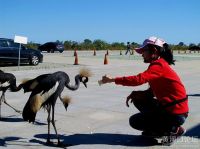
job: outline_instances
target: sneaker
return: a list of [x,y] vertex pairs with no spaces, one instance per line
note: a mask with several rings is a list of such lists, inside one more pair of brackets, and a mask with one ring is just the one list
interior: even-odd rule
[[187,130],[182,127],[180,125],[179,128],[178,126],[174,132],[170,132],[170,135],[168,136],[163,136],[162,141],[161,140],[162,145],[166,145],[169,146],[173,144],[173,142],[184,134],[185,134],[186,131]]
[[173,136],[179,137],[186,133],[186,129],[182,128],[184,127],[179,126],[174,132],[170,132],[170,135]]

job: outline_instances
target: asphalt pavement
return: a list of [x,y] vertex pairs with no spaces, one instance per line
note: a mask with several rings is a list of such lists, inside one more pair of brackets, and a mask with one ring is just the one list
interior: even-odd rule
[[[132,105],[128,108],[125,104],[126,97],[130,94],[132,90],[143,90],[147,88],[147,84],[136,87],[126,87],[113,84],[98,85],[98,81],[103,75],[107,74],[113,76],[135,75],[145,70],[149,64],[144,64],[140,55],[119,55],[119,51],[109,51],[108,61],[108,65],[103,64],[106,51],[97,52],[97,56],[93,56],[93,51],[78,51],[78,59],[79,65],[73,65],[75,59],[73,55],[73,51],[66,51],[63,53],[44,53],[44,62],[36,66],[28,66],[24,65],[19,68],[15,66],[4,67],[0,67],[1,70],[12,73],[16,76],[18,85],[23,79],[32,78],[45,73],[51,73],[57,71],[65,71],[69,76],[71,80],[71,84],[74,84],[74,76],[79,73],[79,69],[87,67],[93,74],[88,83],[88,89],[81,84],[79,89],[75,91],[71,91],[65,88],[61,96],[69,95],[72,99],[67,112],[58,98],[55,109],[55,114],[56,124],[60,138],[64,144],[68,145],[67,149],[109,149],[148,148],[158,149],[163,148],[181,149],[186,148],[199,149],[200,145],[200,70],[199,66],[200,62],[200,53],[184,54],[174,54],[177,59],[176,65],[172,66],[181,78],[186,88],[189,98],[190,113],[188,118],[183,126],[187,129],[186,134],[182,137],[174,142],[172,146],[156,145],[154,139],[142,137],[141,132],[133,129],[129,125],[129,117],[139,111]],[[51,127],[51,138],[54,143],[50,146],[46,145],[47,131],[47,113],[43,108],[37,113],[36,120],[34,124],[23,121],[22,115],[17,113],[3,103],[1,110],[2,117],[0,124],[0,148],[19,149],[28,149],[61,148],[56,146],[56,137],[53,127]],[[24,94],[22,90],[18,92],[6,92],[6,96],[7,102],[18,109],[22,110],[31,93]]]

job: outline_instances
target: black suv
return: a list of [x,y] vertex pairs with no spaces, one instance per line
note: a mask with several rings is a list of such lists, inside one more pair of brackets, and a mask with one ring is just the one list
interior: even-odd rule
[[61,54],[64,50],[64,45],[56,42],[48,42],[44,44],[39,46],[38,49],[41,51],[47,51],[49,54],[49,52],[54,53],[54,51],[59,51]]
[[[11,39],[4,38],[0,38],[0,63],[11,63],[18,64],[19,48],[19,43],[13,43],[15,42]],[[28,63],[32,65],[37,65],[43,61],[43,56],[39,50],[31,49],[29,49],[21,45],[20,56],[20,63]]]

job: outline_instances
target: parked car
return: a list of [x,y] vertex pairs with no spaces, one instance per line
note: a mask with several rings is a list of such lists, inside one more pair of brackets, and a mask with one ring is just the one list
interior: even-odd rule
[[61,54],[64,50],[64,45],[56,42],[48,42],[44,44],[39,46],[38,49],[41,51],[47,51],[49,54],[49,52],[54,53],[55,51],[59,51]]
[[191,51],[200,51],[200,47],[198,46],[190,46],[189,49]]
[[[15,43],[14,40],[5,38],[0,38],[0,63],[11,63],[18,64],[19,50],[19,43]],[[20,56],[20,63],[29,63],[31,65],[37,65],[43,61],[43,56],[39,50],[26,48],[24,45],[21,45]]]

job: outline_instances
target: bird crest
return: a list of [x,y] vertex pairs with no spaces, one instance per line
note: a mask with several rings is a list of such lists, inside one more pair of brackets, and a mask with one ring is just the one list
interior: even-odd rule
[[71,103],[71,97],[67,96],[62,97],[61,99],[64,104],[68,104]]
[[81,70],[80,68],[79,74],[80,76],[85,77],[91,77],[92,75],[91,69],[90,71],[88,68],[82,68]]

